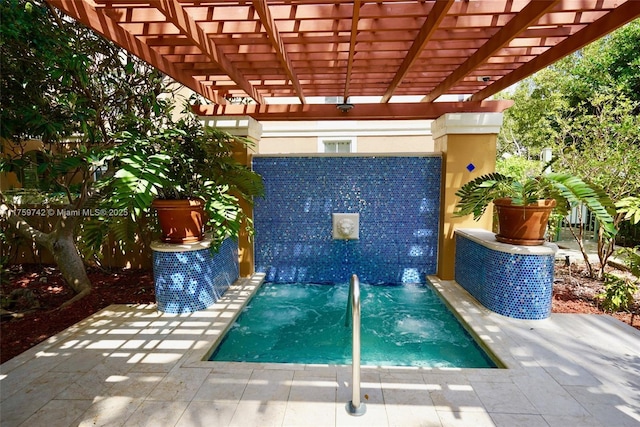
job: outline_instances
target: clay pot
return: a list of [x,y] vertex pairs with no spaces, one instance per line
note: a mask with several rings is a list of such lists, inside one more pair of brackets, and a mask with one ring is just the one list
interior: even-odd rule
[[204,219],[203,201],[199,199],[171,200],[156,199],[151,206],[156,209],[162,233],[161,240],[167,243],[187,243],[200,241],[204,238],[203,217]]
[[511,198],[494,199],[494,205],[497,211],[498,219],[499,231],[496,238],[499,242],[527,246],[542,245],[545,241],[544,237],[546,230],[550,213],[556,205],[556,200],[552,199],[540,200],[536,203],[531,204],[524,206],[512,205]]

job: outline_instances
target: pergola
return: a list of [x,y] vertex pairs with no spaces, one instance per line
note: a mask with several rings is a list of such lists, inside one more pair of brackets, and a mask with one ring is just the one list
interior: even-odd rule
[[[383,1],[377,0],[267,0],[221,1],[197,0],[47,0],[54,6],[87,25],[211,101],[211,105],[201,107],[199,113],[205,115],[248,115],[258,120],[395,119],[433,119],[452,112],[500,112],[508,106],[508,102],[488,100],[491,96],[632,20],[640,15],[640,2],[633,0],[564,0],[560,1],[494,0]],[[249,105],[233,105],[239,99],[252,100]],[[337,110],[335,104],[354,104]],[[327,99],[337,100],[331,105],[326,104]]]
[[[46,0],[209,100],[210,104],[193,107],[200,116],[249,116],[255,120],[382,120],[435,119],[431,126],[435,149],[443,158],[438,254],[438,276],[444,280],[453,279],[455,229],[464,226],[491,228],[490,212],[478,222],[454,216],[457,189],[472,178],[495,170],[496,136],[502,122],[501,112],[511,105],[511,101],[489,99],[493,95],[640,16],[640,0],[439,0],[435,1],[327,0],[258,0],[226,1],[192,0]],[[252,245],[241,240],[241,274],[253,272]]]

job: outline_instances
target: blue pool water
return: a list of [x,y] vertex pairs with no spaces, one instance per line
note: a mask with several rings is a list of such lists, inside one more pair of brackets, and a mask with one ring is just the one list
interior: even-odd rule
[[[346,308],[348,296],[348,285],[290,284],[267,284],[261,287],[211,356],[211,361],[229,361],[322,364],[351,364],[351,327],[345,327]],[[362,327],[361,331],[362,365],[487,368],[497,367],[448,309],[429,285],[413,285],[409,284],[386,286],[361,284]]]

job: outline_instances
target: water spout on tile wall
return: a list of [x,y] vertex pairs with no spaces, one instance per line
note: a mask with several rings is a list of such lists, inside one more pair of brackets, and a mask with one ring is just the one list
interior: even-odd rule
[[359,213],[332,213],[333,227],[333,240],[359,240]]

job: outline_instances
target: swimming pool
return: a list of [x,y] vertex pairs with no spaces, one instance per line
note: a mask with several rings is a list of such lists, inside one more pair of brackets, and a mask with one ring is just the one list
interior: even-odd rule
[[[284,284],[264,283],[208,359],[214,361],[321,364],[351,364],[351,328],[345,326],[348,285],[300,284]],[[362,326],[361,333],[362,365],[476,368],[495,368],[496,364],[474,340],[441,300],[431,286],[409,284],[384,286],[361,284]]]

